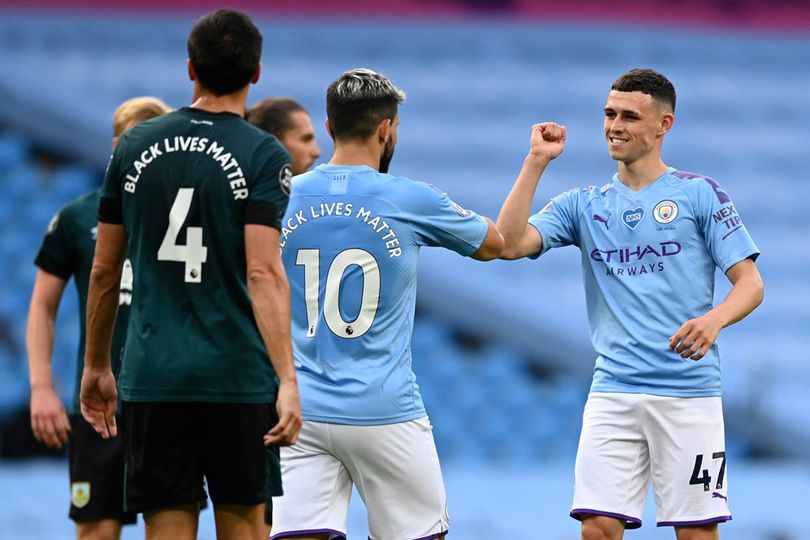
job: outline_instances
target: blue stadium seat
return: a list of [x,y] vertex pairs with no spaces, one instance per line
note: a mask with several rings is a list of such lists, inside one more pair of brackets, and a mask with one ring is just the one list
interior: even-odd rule
[[[290,94],[310,108],[326,158],[330,141],[323,128],[323,91],[336,75],[352,65],[370,65],[386,73],[410,94],[401,110],[402,124],[393,171],[438,185],[465,206],[495,216],[519,168],[532,122],[549,119],[565,123],[570,131],[565,154],[549,168],[533,205],[537,209],[551,196],[574,186],[605,183],[616,169],[603,149],[601,110],[610,81],[632,64],[655,66],[671,76],[679,92],[678,121],[665,146],[666,160],[677,167],[713,176],[727,188],[764,254],[758,263],[766,282],[766,302],[749,320],[722,333],[728,416],[742,415],[760,377],[763,358],[775,375],[802,378],[810,372],[802,336],[810,325],[810,286],[806,278],[810,255],[804,200],[797,196],[797,171],[807,170],[806,148],[810,147],[810,102],[773,92],[774,79],[800,89],[810,85],[810,72],[799,69],[810,55],[809,40],[775,35],[716,35],[710,32],[662,33],[657,30],[620,31],[586,26],[506,22],[450,22],[440,25],[383,23],[343,36],[336,47],[330,21],[259,21],[273,36],[262,82],[252,90],[251,102],[268,95]],[[28,258],[0,271],[9,287],[24,287],[46,218],[65,202],[97,185],[108,156],[111,111],[123,100],[138,94],[156,94],[175,107],[187,103],[192,89],[176,67],[184,62],[185,20],[142,18],[122,25],[112,17],[6,14],[0,21],[0,35],[21,36],[0,49],[0,65],[10,65],[0,85],[0,121],[25,133],[24,137],[9,130],[0,135],[0,172],[5,190],[0,202],[0,256]],[[485,401],[469,388],[510,390],[499,409],[516,414],[524,402],[527,439],[537,443],[576,431],[594,357],[588,338],[578,252],[573,247],[543,256],[543,261],[479,264],[436,250],[424,251],[420,272],[420,304],[431,318],[416,323],[413,346],[414,368],[440,432],[454,433],[482,413]],[[30,142],[76,159],[81,165],[60,168],[49,180],[30,163]],[[472,352],[456,343],[454,326],[499,346]],[[767,392],[762,407],[762,426],[782,426],[776,394]],[[528,375],[526,353],[553,377],[549,387]],[[796,454],[793,445],[763,429],[758,437]],[[18,239],[4,233],[21,219],[31,227]],[[768,137],[746,135],[757,121],[769,125]],[[458,453],[476,443],[461,429]],[[497,354],[501,343],[508,343],[523,352]],[[522,452],[522,443],[509,443],[507,452]],[[44,69],[55,84],[39,84]],[[796,404],[810,408],[805,392]],[[131,65],[150,65],[147,71],[131,69]],[[94,77],[82,76],[92,64]]]

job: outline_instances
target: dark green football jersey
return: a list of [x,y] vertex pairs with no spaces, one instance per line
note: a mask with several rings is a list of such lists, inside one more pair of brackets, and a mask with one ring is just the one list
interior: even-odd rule
[[273,403],[278,383],[257,327],[247,291],[244,228],[246,222],[259,223],[253,217],[261,213],[264,224],[278,227],[287,203],[291,172],[289,155],[277,140],[236,115],[185,108],[142,123],[129,130],[119,142],[108,167],[102,194],[102,208],[120,208],[134,274],[132,306],[119,387],[124,401],[183,401]]
[[[51,222],[35,261],[38,267],[48,273],[68,281],[72,275],[78,292],[80,315],[80,337],[75,384],[72,405],[72,414],[79,414],[79,396],[80,384],[84,363],[84,355],[86,328],[85,320],[88,286],[96,239],[98,207],[101,189],[97,189],[76,199],[63,207]],[[118,312],[111,350],[112,367],[114,375],[118,377],[121,356],[129,314],[132,289],[132,272],[130,264],[127,259],[122,276]]]

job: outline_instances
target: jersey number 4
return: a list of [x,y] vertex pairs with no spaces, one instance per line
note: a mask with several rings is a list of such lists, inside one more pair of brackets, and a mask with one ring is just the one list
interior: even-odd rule
[[170,210],[169,217],[169,223],[157,255],[158,261],[173,261],[185,263],[184,276],[186,283],[201,283],[202,275],[202,265],[207,259],[207,247],[202,244],[202,227],[186,227],[186,245],[177,245],[177,239],[189,212],[195,188],[180,188]]
[[[339,253],[330,264],[325,284],[323,316],[330,331],[339,337],[352,339],[360,337],[369,330],[374,320],[379,304],[380,280],[380,271],[378,263],[370,253],[361,249],[348,249]],[[320,294],[320,249],[301,249],[297,251],[296,265],[304,266],[305,282],[305,294],[307,321],[307,337],[314,337],[319,319],[320,308],[319,304]],[[363,274],[363,282],[361,303],[358,315],[354,321],[346,322],[340,313],[340,289],[344,274],[351,265],[359,266]]]

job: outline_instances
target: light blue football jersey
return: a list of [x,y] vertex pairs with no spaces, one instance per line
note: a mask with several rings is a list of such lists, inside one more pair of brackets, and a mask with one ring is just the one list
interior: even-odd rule
[[607,186],[571,190],[553,198],[549,204],[529,220],[543,237],[543,252],[551,248],[574,245],[580,248],[592,344],[598,354],[591,391],[643,393],[677,397],[721,396],[720,366],[717,343],[699,362],[684,358],[669,350],[669,339],[685,321],[704,315],[712,308],[716,266],[724,272],[736,263],[747,258],[756,259],[759,253],[729,196],[713,179],[671,168],[665,174],[639,192],[632,191],[615,175]]
[[421,246],[443,246],[467,257],[479,248],[487,232],[486,220],[452,202],[447,195],[427,184],[379,172],[367,166],[321,166],[293,179],[289,204],[281,226],[282,259],[290,282],[292,313],[292,337],[304,420],[357,425],[376,425],[402,422],[425,416],[425,410],[412,368],[411,341],[415,304],[418,254]]

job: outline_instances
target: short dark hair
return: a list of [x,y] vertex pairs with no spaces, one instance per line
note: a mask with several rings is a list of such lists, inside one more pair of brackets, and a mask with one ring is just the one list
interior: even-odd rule
[[663,75],[649,68],[636,68],[630,70],[622,75],[613,83],[612,90],[624,92],[633,92],[638,91],[650,95],[653,99],[662,104],[670,106],[672,112],[675,112],[676,98],[676,93],[673,84]]
[[327,114],[334,138],[344,140],[359,139],[364,140],[371,136],[381,121],[388,119],[392,120],[396,117],[399,103],[404,102],[405,94],[391,83],[385,76],[369,69],[359,68],[344,73],[328,86],[326,100]]
[[290,117],[293,112],[299,111],[306,112],[306,109],[298,102],[291,98],[282,97],[265,99],[255,104],[247,110],[246,120],[257,127],[278,137],[282,136],[293,127]]
[[188,55],[201,87],[217,95],[226,95],[236,92],[247,85],[259,68],[262,46],[262,35],[247,15],[236,10],[219,9],[200,18],[190,32],[187,42]]

